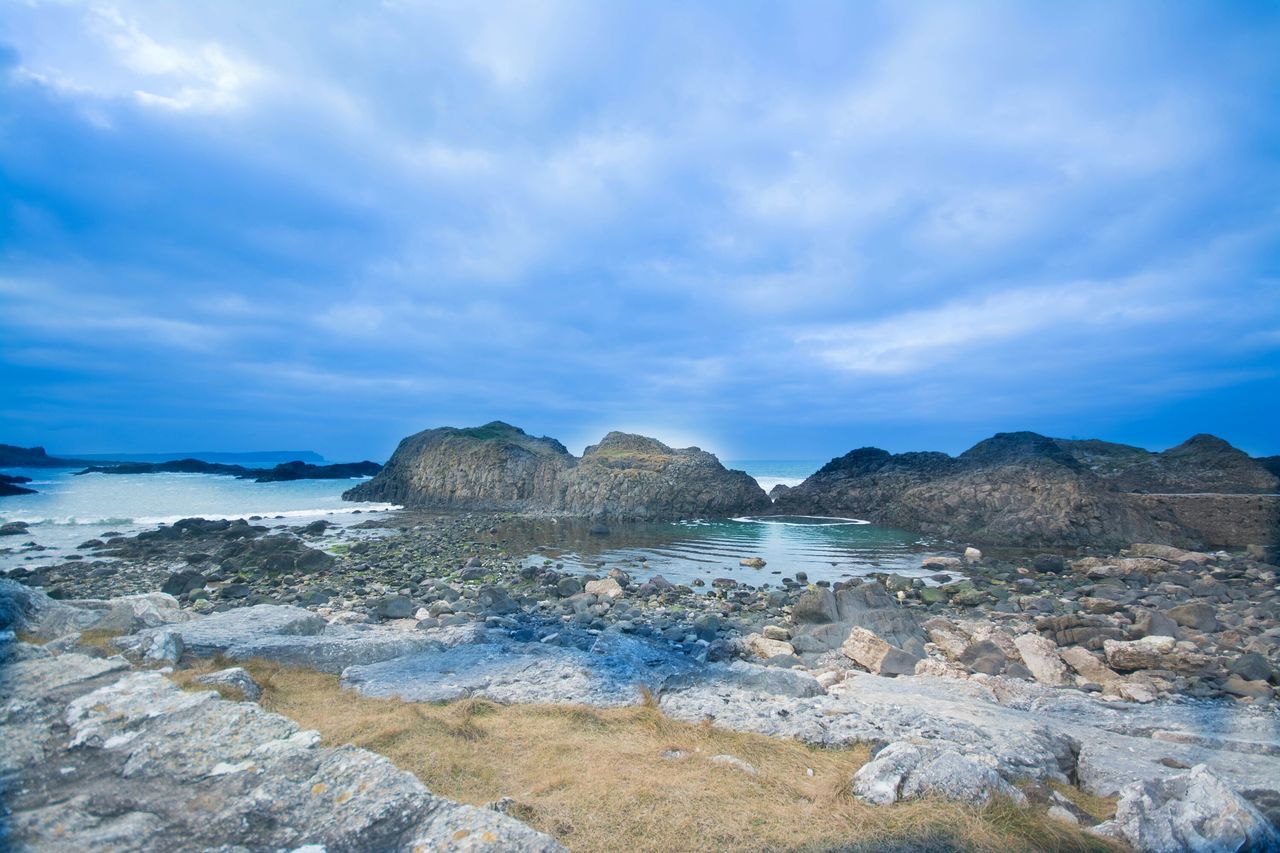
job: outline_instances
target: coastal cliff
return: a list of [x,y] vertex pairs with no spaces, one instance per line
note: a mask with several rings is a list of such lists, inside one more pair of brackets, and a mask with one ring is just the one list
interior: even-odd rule
[[[803,483],[776,496],[775,512],[856,515],[871,521],[936,535],[1010,546],[1110,547],[1136,541],[1213,547],[1273,544],[1280,533],[1275,527],[1277,479],[1265,466],[1217,437],[1200,435],[1162,453],[1106,442],[1053,439],[1031,432],[1000,433],[955,457],[936,452],[892,454],[876,448],[863,448],[831,461]],[[1198,499],[1159,499],[1153,495],[1199,495]]]
[[533,437],[509,424],[494,422],[481,427],[461,429],[447,427],[423,431],[403,440],[380,474],[344,493],[346,500],[395,502],[406,506],[542,512],[623,520],[662,519],[729,515],[769,508],[769,499],[750,475],[725,469],[713,455],[697,448],[673,449],[653,439],[613,431],[578,459],[555,439]]

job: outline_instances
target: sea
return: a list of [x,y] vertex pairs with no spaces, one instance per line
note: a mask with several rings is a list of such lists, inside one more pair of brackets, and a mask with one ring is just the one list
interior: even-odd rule
[[[114,535],[130,535],[187,517],[236,519],[258,517],[263,524],[303,524],[322,518],[342,527],[381,518],[398,508],[391,504],[345,502],[340,494],[359,480],[306,480],[266,483],[205,474],[77,474],[75,469],[12,469],[3,472],[30,477],[36,494],[0,498],[0,524],[19,520],[29,524],[28,535],[0,538],[0,571],[22,565],[29,567],[63,561],[84,541]],[[877,570],[919,574],[919,550],[928,544],[911,534],[875,526],[853,518],[745,517],[733,520],[624,526],[609,537],[591,537],[566,525],[556,528],[534,524],[527,532],[526,541],[545,545],[537,560],[551,554],[569,570],[592,572],[607,563],[633,563],[677,583],[728,575],[753,584],[802,571],[812,580],[836,580]],[[767,492],[778,484],[796,486],[823,463],[809,460],[731,460],[724,464],[751,474]],[[741,568],[739,561],[754,556],[767,561],[764,569]],[[42,550],[22,547],[33,540]]]

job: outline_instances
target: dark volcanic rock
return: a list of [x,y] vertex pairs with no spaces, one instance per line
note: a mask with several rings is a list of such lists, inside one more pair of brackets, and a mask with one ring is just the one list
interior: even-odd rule
[[0,474],[0,496],[10,496],[24,494],[34,494],[36,490],[25,487],[19,484],[31,482],[30,478],[25,477]]
[[651,438],[612,432],[577,459],[555,439],[533,437],[510,425],[498,422],[470,429],[443,428],[424,431],[403,440],[383,470],[375,478],[344,493],[345,499],[387,501],[409,506],[547,512],[607,519],[664,519],[728,515],[765,509],[770,502],[756,482],[743,472],[726,470],[713,455],[695,448],[675,450]]
[[1140,541],[1192,546],[1241,547],[1247,544],[1269,544],[1278,539],[1276,499],[1260,494],[1280,491],[1280,482],[1264,465],[1213,436],[1199,435],[1161,454],[1110,442],[1051,439],[1031,432],[997,434],[955,458],[942,453],[893,453],[865,447],[830,462],[799,486],[775,496],[775,512],[855,515],[875,522],[946,537],[1011,546],[1112,547]]
[[1255,460],[1223,440],[1212,435],[1198,434],[1179,445],[1159,453],[1152,453],[1138,448],[1095,441],[1056,440],[1059,446],[1095,471],[1119,490],[1158,493],[1272,494],[1280,490],[1280,477],[1266,465],[1265,460]]
[[89,465],[77,475],[94,473],[117,474],[190,473],[232,476],[242,479],[252,479],[258,482],[276,482],[309,479],[346,479],[374,476],[382,467],[370,461],[324,465],[316,465],[299,461],[283,463],[269,469],[249,468],[235,464],[213,463],[191,458],[152,463],[146,462],[99,465]]
[[778,512],[854,515],[883,524],[934,534],[1007,545],[1121,545],[1137,541],[1168,541],[1169,535],[1052,440],[1033,433],[1003,433],[978,444],[957,458],[936,452],[893,454],[874,448],[862,448],[830,462],[803,483],[779,496],[774,506]]

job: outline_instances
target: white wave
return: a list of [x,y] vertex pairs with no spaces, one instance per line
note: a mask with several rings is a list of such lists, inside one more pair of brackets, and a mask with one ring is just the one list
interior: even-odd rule
[[398,510],[403,508],[394,504],[369,503],[349,508],[317,508],[281,511],[260,511],[240,512],[228,514],[210,513],[200,513],[180,515],[144,517],[137,518],[135,523],[151,525],[158,524],[171,524],[188,517],[198,517],[210,520],[233,520],[258,516],[265,520],[280,518],[295,518],[338,515],[351,515],[358,512],[365,513]]
[[771,491],[775,486],[781,485],[789,487],[794,487],[804,482],[804,477],[781,477],[759,476],[754,478],[763,490],[767,493]]
[[392,511],[402,509],[400,505],[385,503],[363,503],[357,506],[345,507],[313,508],[279,511],[243,511],[227,513],[193,511],[188,513],[162,516],[118,517],[82,517],[74,516],[46,517],[18,514],[3,517],[2,521],[20,521],[32,525],[68,526],[137,525],[146,526],[175,523],[181,519],[195,517],[211,520],[227,520],[246,519],[254,515],[263,519],[316,517]]
[[[784,526],[813,527],[860,525],[867,525],[872,523],[866,520],[842,517],[805,515],[789,515],[787,516],[749,516],[737,517],[731,520],[738,522],[764,524],[771,524]],[[802,522],[786,521],[790,518],[809,519],[825,523],[816,524]]]

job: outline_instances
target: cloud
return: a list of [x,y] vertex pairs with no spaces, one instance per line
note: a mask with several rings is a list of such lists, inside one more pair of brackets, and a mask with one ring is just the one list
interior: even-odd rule
[[[369,455],[412,427],[502,417],[565,436],[610,419],[716,438],[751,455],[791,454],[797,424],[812,424],[813,447],[898,439],[923,419],[987,431],[1032,422],[1074,433],[1102,424],[1139,433],[1164,428],[1158,411],[1200,400],[1249,436],[1271,413],[1247,404],[1280,368],[1280,297],[1274,287],[1280,117],[1273,105],[1280,63],[1266,48],[1280,32],[1277,13],[1192,3],[1154,15],[1142,4],[1023,8],[998,3],[656,8],[641,3],[465,4],[418,2],[158,6],[122,0],[111,5],[32,2],[0,7],[7,48],[0,56],[0,254],[11,288],[0,287],[0,331],[18,355],[3,362],[25,401],[96,385],[139,401],[119,439],[147,443],[213,415],[252,436],[316,434],[331,455]],[[44,423],[93,424],[95,404],[46,403]],[[176,374],[206,392],[185,411],[158,392]]]

